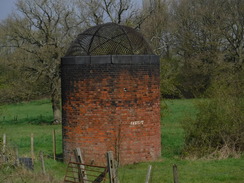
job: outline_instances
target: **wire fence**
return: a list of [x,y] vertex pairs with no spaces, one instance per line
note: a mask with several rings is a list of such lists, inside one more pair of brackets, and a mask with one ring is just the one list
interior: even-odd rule
[[1,135],[0,140],[0,144],[2,147],[2,154],[6,153],[5,151],[9,150],[10,151],[11,149],[11,154],[15,154],[18,157],[30,157],[34,160],[39,154],[41,152],[44,154],[45,158],[62,161],[63,160],[62,153],[62,147],[61,130],[58,130],[58,136],[55,129],[49,134],[45,134],[37,136],[33,133],[32,132],[29,136],[28,133],[26,136],[22,134],[21,138],[15,138],[17,137],[12,138],[8,136],[5,134]]

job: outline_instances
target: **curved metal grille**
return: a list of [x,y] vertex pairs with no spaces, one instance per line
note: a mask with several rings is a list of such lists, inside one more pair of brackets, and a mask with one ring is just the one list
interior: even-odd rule
[[120,25],[113,23],[104,24],[92,27],[80,34],[78,36],[71,45],[66,54],[66,56],[75,56],[98,55],[138,55],[153,54],[153,53],[149,45],[146,41],[141,34],[132,28],[125,26]]

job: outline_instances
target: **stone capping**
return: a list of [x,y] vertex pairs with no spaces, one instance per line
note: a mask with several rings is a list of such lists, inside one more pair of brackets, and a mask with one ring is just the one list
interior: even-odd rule
[[62,57],[61,60],[61,65],[75,65],[84,64],[88,65],[101,64],[119,64],[134,65],[138,64],[142,65],[146,64],[155,65],[159,64],[159,56],[155,55],[100,55],[96,56],[70,56]]

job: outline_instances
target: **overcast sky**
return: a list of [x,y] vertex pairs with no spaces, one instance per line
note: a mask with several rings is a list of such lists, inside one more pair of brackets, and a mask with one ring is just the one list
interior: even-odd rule
[[[7,18],[8,15],[13,11],[15,11],[15,2],[18,0],[0,0],[0,21],[6,18]],[[136,0],[137,2],[141,2],[141,0]],[[133,3],[134,0],[132,0]]]
[[15,10],[15,2],[18,0],[0,0],[0,20],[2,20],[6,18],[7,18],[7,17],[11,12]]

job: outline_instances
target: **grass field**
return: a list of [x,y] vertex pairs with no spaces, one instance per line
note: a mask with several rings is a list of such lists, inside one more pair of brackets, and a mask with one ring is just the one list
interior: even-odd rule
[[[120,168],[119,171],[120,183],[141,183],[145,182],[148,165],[152,164],[152,170],[151,183],[164,183],[173,182],[172,165],[175,164],[178,166],[179,174],[179,181],[182,183],[203,183],[207,182],[212,183],[244,183],[244,157],[237,159],[231,158],[223,160],[182,160],[180,154],[184,144],[184,132],[181,127],[180,122],[186,115],[195,115],[196,111],[194,107],[194,103],[197,100],[167,100],[162,103],[162,156],[158,161],[128,165]],[[32,132],[34,135],[34,140],[36,160],[35,165],[35,172],[37,175],[41,171],[40,164],[38,160],[38,155],[40,151],[43,151],[46,156],[45,161],[46,169],[53,178],[52,182],[61,182],[65,173],[66,165],[59,161],[52,160],[52,133],[54,129],[57,136],[57,152],[60,156],[62,152],[61,125],[50,125],[52,117],[51,105],[48,100],[39,100],[26,103],[2,106],[0,110],[0,139],[4,132],[7,136],[7,141],[10,146],[18,147],[20,156],[30,156],[30,136]],[[26,182],[32,182],[31,180]]]

